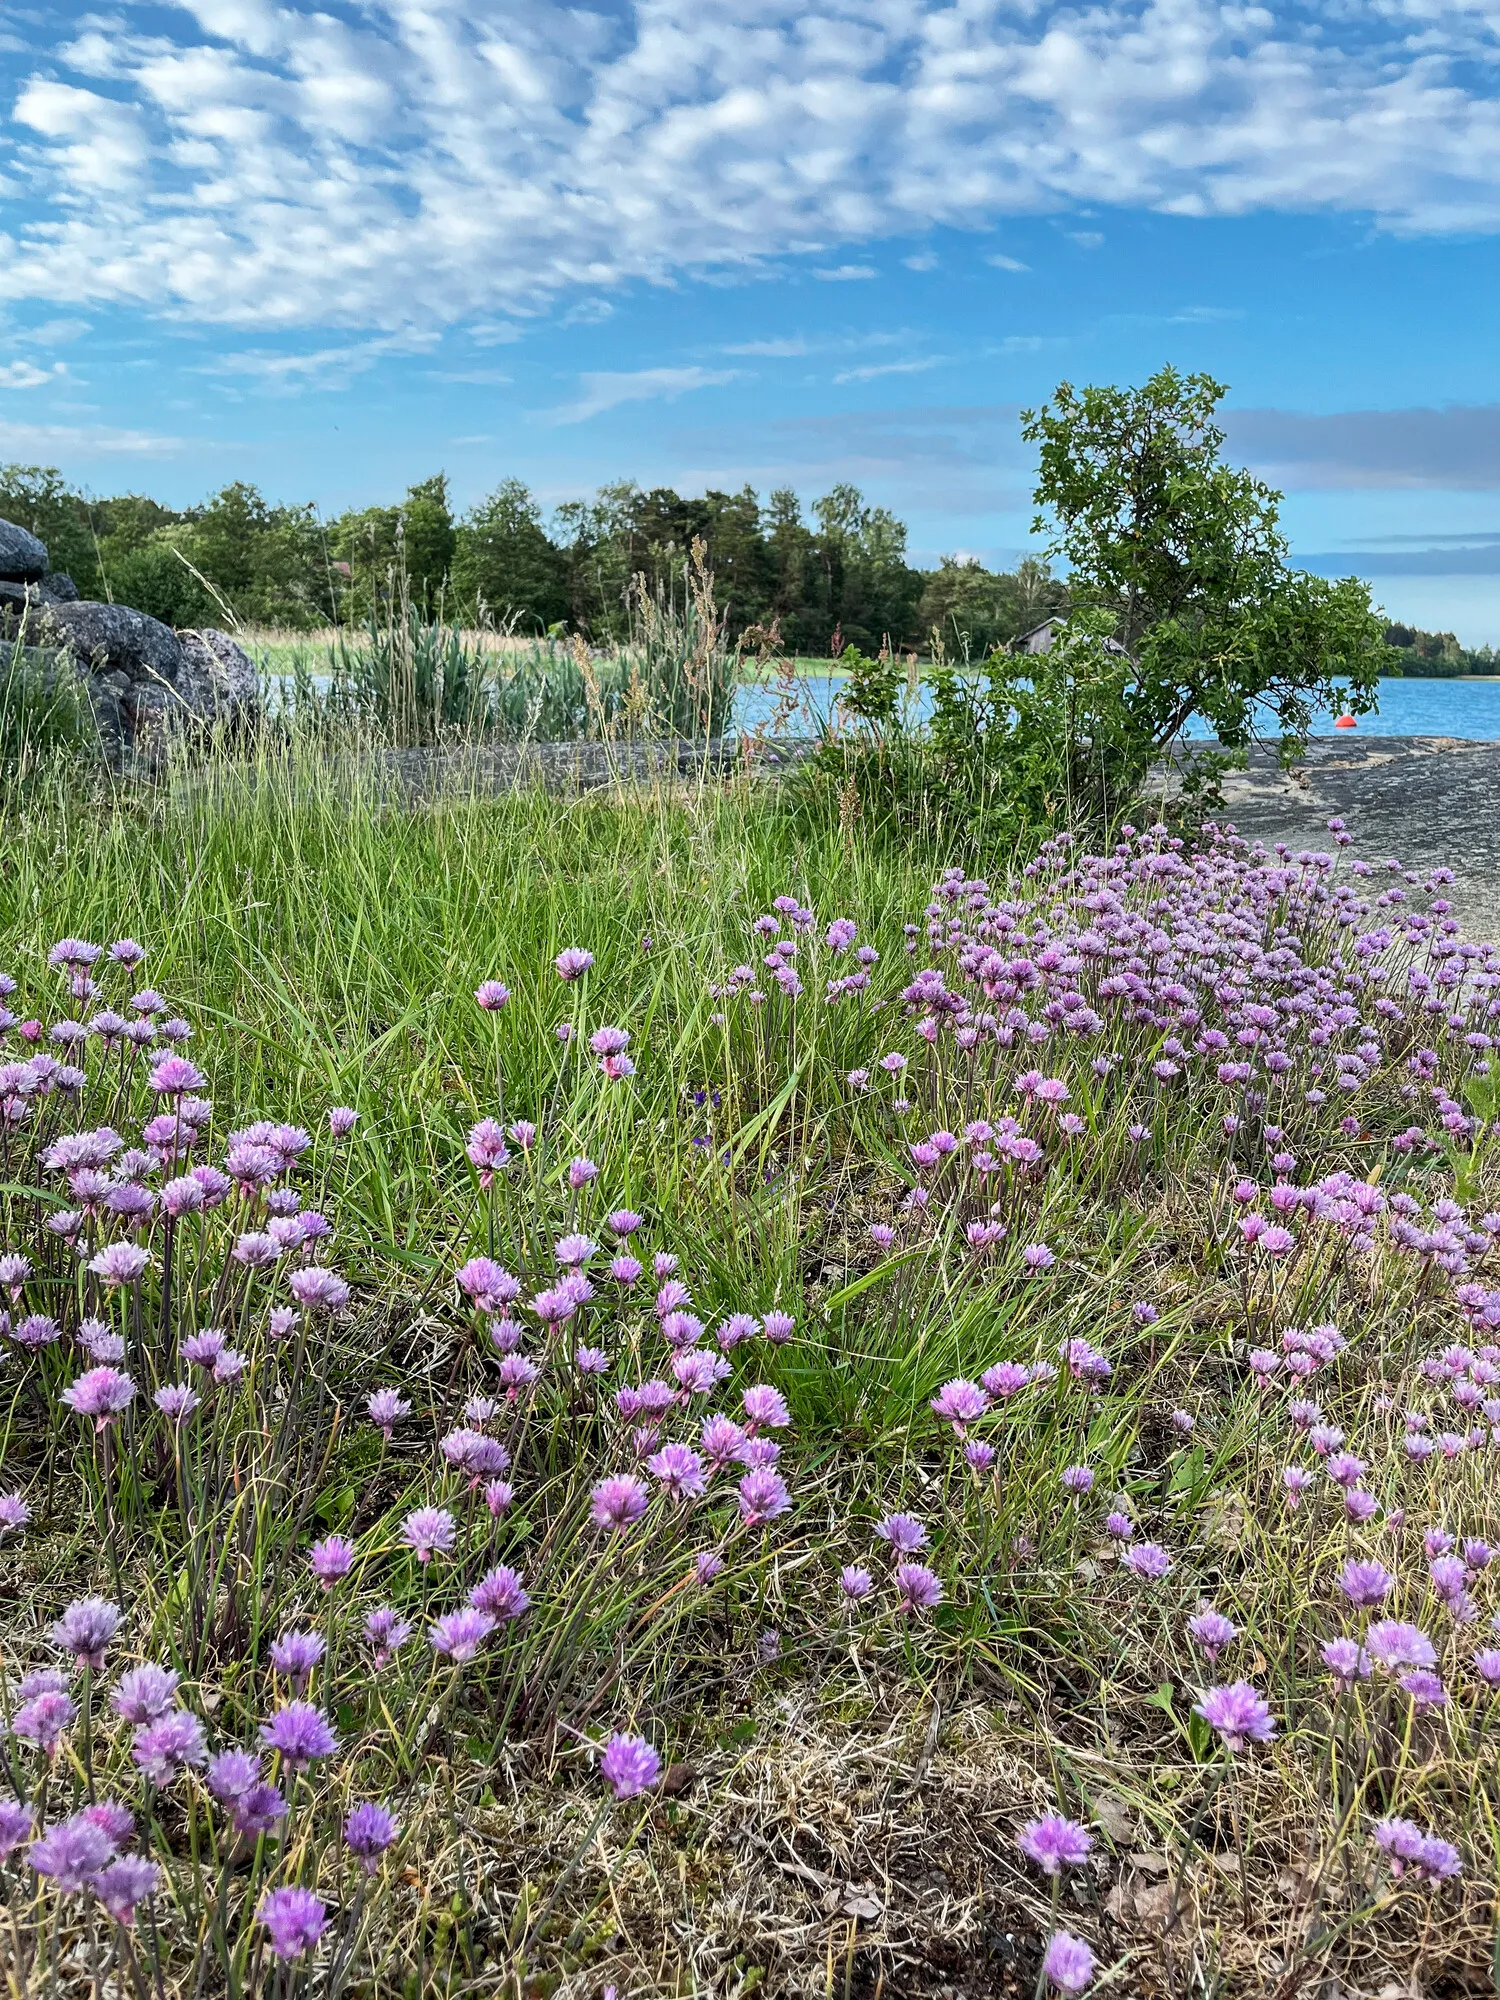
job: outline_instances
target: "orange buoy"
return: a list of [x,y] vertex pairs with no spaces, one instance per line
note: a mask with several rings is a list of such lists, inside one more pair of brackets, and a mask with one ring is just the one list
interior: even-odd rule
[[1356,719],[1351,715],[1346,713],[1338,717],[1335,723],[1336,729],[1353,729],[1357,727]]

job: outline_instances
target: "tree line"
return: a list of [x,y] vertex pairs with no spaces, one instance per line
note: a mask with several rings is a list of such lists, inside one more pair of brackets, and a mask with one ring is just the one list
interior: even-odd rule
[[129,604],[179,628],[226,620],[300,628],[362,622],[399,588],[432,617],[505,626],[527,633],[574,630],[602,643],[625,635],[633,579],[660,593],[682,592],[684,565],[695,538],[703,540],[730,635],[775,626],[787,650],[822,657],[846,647],[931,647],[935,632],[947,653],[981,657],[1040,622],[1064,603],[1065,589],[1044,563],[1028,559],[1006,573],[954,555],[925,570],[908,561],[906,524],[844,483],[813,502],[807,514],[794,491],[778,488],[764,503],[751,487],[693,497],[623,481],[556,508],[549,520],[524,482],[509,478],[467,512],[456,513],[444,474],[414,484],[397,504],[350,510],[325,521],[313,506],[270,503],[253,485],[235,481],[198,506],[178,510],[138,493],[97,499],[71,486],[55,468],[0,466],[0,516],[30,528],[48,543],[54,567],[71,574],[84,596]]

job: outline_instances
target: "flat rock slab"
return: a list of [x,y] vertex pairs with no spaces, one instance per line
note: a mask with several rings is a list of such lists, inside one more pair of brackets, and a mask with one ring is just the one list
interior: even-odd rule
[[1439,737],[1385,737],[1351,741],[1343,736],[1310,739],[1305,760],[1287,773],[1279,770],[1273,753],[1254,751],[1247,771],[1231,774],[1224,786],[1229,818],[1246,837],[1327,851],[1333,846],[1325,824],[1330,817],[1343,817],[1356,843],[1351,853],[1380,867],[1390,857],[1420,871],[1441,865],[1454,869],[1457,880],[1448,895],[1470,936],[1500,939],[1500,744]]

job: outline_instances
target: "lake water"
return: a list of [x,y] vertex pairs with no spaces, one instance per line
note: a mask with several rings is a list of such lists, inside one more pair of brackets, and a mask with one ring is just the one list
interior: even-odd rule
[[[1358,719],[1356,730],[1341,732],[1354,741],[1371,736],[1443,736],[1482,741],[1500,741],[1500,677],[1466,679],[1388,679],[1381,681],[1379,712]],[[814,718],[826,719],[845,680],[829,675],[802,677],[797,684],[805,705],[803,724],[794,719],[785,733],[802,734]],[[736,700],[735,721],[740,728],[753,729],[770,721],[776,704],[776,690],[758,685],[741,687]],[[1315,719],[1313,734],[1333,734],[1333,713]],[[1211,730],[1194,720],[1183,734],[1200,739],[1210,736]],[[930,706],[921,690],[915,714],[924,716]]]

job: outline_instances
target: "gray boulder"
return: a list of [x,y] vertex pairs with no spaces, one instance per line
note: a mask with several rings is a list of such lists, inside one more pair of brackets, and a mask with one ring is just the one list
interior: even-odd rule
[[212,627],[199,631],[183,631],[178,635],[182,646],[183,668],[180,685],[185,700],[210,724],[243,727],[259,718],[260,692],[256,668],[247,653],[227,634]]
[[79,593],[71,578],[63,573],[49,571],[37,580],[25,580],[0,578],[0,609],[24,610],[27,605],[46,605],[79,602]]
[[40,626],[44,623],[50,640],[69,644],[82,667],[92,671],[120,670],[132,681],[152,681],[175,687],[182,664],[182,648],[173,630],[159,621],[123,606],[84,601],[48,605],[32,615]]
[[45,545],[28,531],[15,524],[0,519],[0,578],[16,581],[28,581],[41,578],[48,570],[48,554]]

